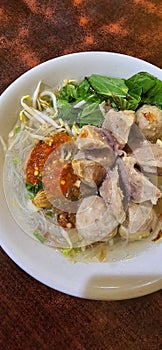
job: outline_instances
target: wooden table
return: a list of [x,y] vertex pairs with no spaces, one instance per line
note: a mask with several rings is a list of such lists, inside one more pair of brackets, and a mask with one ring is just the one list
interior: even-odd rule
[[[1,310],[0,315],[0,346],[2,350],[45,350],[65,349],[76,350],[158,350],[162,349],[162,316],[161,312],[162,302],[162,295],[161,291],[136,299],[121,301],[95,301],[76,298],[51,289],[37,281],[23,271],[1,250],[0,257]],[[17,77],[38,64],[52,58],[68,53],[93,50],[118,52],[134,56],[150,62],[162,69],[162,0],[61,0],[50,1],[38,0],[2,0],[0,14],[1,18],[0,23],[1,53],[0,57],[1,67],[0,92],[3,92]]]

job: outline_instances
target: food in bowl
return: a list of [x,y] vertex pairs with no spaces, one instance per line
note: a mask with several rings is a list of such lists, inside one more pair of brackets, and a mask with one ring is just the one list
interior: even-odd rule
[[[6,154],[4,170],[4,185],[7,199],[13,194],[12,202],[8,200],[9,205],[21,222],[22,226],[29,227],[33,235],[43,243],[53,246],[62,251],[64,255],[76,257],[86,251],[90,252],[90,258],[96,253],[101,261],[105,259],[104,249],[117,240],[122,239],[126,241],[142,240],[152,234],[159,235],[160,230],[159,225],[160,215],[159,208],[162,195],[161,188],[157,183],[152,183],[146,174],[146,168],[155,174],[157,180],[162,174],[162,133],[160,133],[162,120],[162,82],[147,72],[140,72],[127,79],[115,78],[94,74],[86,77],[80,82],[73,80],[66,80],[57,89],[50,88],[39,82],[32,96],[23,96],[21,102],[23,109],[20,113],[19,121],[9,135],[9,145]],[[147,112],[143,112],[142,108],[147,108]],[[146,162],[145,152],[148,157]]]

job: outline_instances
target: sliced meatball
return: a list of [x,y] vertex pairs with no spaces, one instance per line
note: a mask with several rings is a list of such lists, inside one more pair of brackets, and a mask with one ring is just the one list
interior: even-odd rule
[[138,204],[134,203],[130,203],[128,209],[127,208],[126,220],[120,225],[119,229],[119,233],[121,237],[128,240],[128,241],[132,241],[139,240],[148,236],[153,232],[156,227],[158,219],[156,214],[150,202],[143,202],[145,203]]
[[158,107],[149,105],[144,105],[136,111],[136,121],[135,121],[139,128],[142,132],[146,139],[152,142],[152,143],[156,143],[157,139],[162,139],[162,109],[161,111]]
[[[94,126],[93,126],[88,125],[83,127],[81,133],[77,138],[75,142],[75,143],[78,148],[79,152],[78,156],[76,155],[75,159],[78,158],[84,158],[88,159],[95,160],[102,165],[107,168],[112,167],[115,161],[116,157],[115,153],[112,148],[107,137],[101,128],[98,128]],[[82,154],[82,156],[79,155]]]
[[101,187],[100,188],[100,194],[101,196],[104,200],[106,204],[111,206],[111,210],[112,210],[114,216],[119,223],[123,221],[125,217],[125,213],[123,209],[123,194],[119,186],[119,177],[118,168],[117,166],[113,169],[114,170],[109,172],[106,178],[103,182]]
[[[162,192],[145,177],[141,172],[134,168],[136,161],[133,157],[129,156],[130,157],[124,156],[122,159],[124,167],[125,167],[125,171],[127,174],[129,182],[129,189],[128,186],[128,182],[126,185],[127,187],[127,191],[130,190],[130,192],[129,196],[132,201],[133,202],[137,203],[141,203],[145,201],[149,201],[149,199],[153,205],[157,204],[158,199],[162,197]],[[124,176],[123,178],[123,183],[124,181]]]
[[117,141],[120,146],[120,148],[122,148],[126,145],[130,131],[132,125],[133,125],[135,117],[135,112],[131,110],[117,111],[110,109],[106,115],[102,127],[110,131],[113,136]]
[[160,175],[162,175],[162,143],[159,142],[155,144],[145,141],[146,142],[143,142],[141,146],[134,151],[133,153],[135,157],[137,162],[144,171],[150,173]]

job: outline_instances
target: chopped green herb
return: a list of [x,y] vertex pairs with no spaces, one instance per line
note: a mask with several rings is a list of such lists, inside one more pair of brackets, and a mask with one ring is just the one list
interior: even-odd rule
[[65,100],[70,103],[76,101],[78,97],[77,91],[77,87],[75,82],[70,82],[66,84],[60,91],[57,97],[59,101],[61,98],[61,100]]
[[81,248],[64,248],[66,249],[61,249],[61,251],[64,257],[65,255],[65,257],[72,256],[74,254],[76,254],[81,251]]
[[45,238],[37,231],[35,230],[33,233],[36,238],[42,243],[46,242],[45,241]]
[[21,130],[21,126],[19,126],[15,128],[15,132],[16,134],[20,132]]
[[19,163],[19,159],[16,155],[14,158],[13,156],[13,164],[16,165]]

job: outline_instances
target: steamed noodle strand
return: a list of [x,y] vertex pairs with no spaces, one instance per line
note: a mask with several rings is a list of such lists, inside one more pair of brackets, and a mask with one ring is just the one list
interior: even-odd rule
[[[25,138],[24,133],[20,132],[16,137],[17,143],[12,143],[12,146],[8,152],[6,156],[4,171],[4,184],[7,200],[9,205],[12,209],[14,217],[17,218],[19,222],[29,234],[33,237],[33,232],[38,230],[41,235],[44,236],[46,243],[55,247],[61,247],[70,248],[76,245],[76,246],[86,244],[81,241],[82,240],[78,241],[78,233],[74,230],[72,235],[73,239],[72,243],[68,237],[68,234],[65,234],[59,226],[57,222],[56,217],[49,219],[47,218],[46,213],[40,210],[34,206],[28,196],[26,188],[24,183],[26,160],[27,162],[27,156],[31,148],[31,138],[25,131]],[[17,158],[17,164],[12,163],[14,158]],[[50,238],[48,237],[46,238],[48,231],[50,234]]]
[[5,154],[7,150],[7,146],[4,140],[0,134],[0,143],[2,146],[4,154]]

